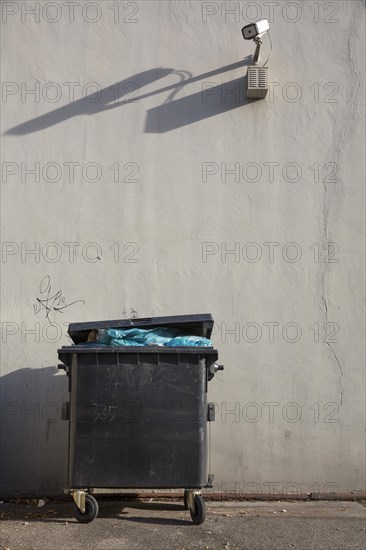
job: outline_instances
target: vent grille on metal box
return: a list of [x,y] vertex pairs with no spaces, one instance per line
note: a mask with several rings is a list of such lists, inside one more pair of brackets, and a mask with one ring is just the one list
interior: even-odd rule
[[267,95],[268,89],[268,67],[262,67],[252,66],[248,67],[247,80],[247,98],[263,98]]

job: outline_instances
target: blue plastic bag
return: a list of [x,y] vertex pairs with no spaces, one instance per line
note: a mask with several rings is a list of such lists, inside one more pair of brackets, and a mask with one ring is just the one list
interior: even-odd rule
[[212,347],[212,342],[208,339],[203,337],[197,336],[179,336],[174,338],[165,344],[166,347]]
[[179,335],[179,330],[173,328],[159,327],[151,329],[132,328],[124,329],[105,329],[99,330],[97,341],[109,345],[127,345],[131,346],[136,345],[162,345]]
[[208,339],[203,337],[191,335],[185,335],[179,330],[174,328],[160,327],[155,327],[151,329],[134,328],[122,329],[102,329],[98,330],[97,345],[121,346],[150,346],[152,345],[174,347],[212,347],[212,342]]

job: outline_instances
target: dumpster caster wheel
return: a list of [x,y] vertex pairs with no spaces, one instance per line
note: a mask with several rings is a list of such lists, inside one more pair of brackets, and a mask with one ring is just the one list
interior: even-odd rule
[[189,510],[188,499],[188,493],[186,489],[184,492],[184,496],[183,498],[184,502],[184,506],[186,510]]
[[76,504],[74,506],[74,515],[77,520],[81,523],[89,523],[94,520],[97,516],[99,511],[99,507],[96,499],[90,494],[85,494],[85,511],[83,514]]
[[205,502],[201,495],[196,495],[195,498],[195,510],[190,509],[190,512],[191,518],[194,524],[198,525],[202,524],[205,520],[206,513],[205,506]]

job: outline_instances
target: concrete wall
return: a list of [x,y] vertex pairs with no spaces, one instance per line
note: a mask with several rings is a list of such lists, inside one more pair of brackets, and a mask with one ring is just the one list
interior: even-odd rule
[[[44,494],[58,492],[65,482],[67,432],[59,414],[62,401],[67,400],[66,376],[57,370],[57,348],[68,342],[67,325],[71,321],[211,312],[217,322],[213,339],[225,368],[209,386],[209,399],[217,403],[217,421],[212,427],[212,470],[216,475],[215,490],[260,492],[364,490],[364,417],[365,403],[362,300],[364,277],[364,133],[362,124],[364,97],[364,3],[357,0],[318,2],[82,1],[78,2],[2,2],[1,78],[2,82],[2,229],[1,492],[34,491]],[[265,101],[247,102],[244,76],[255,45],[242,41],[241,26],[262,16],[270,19],[273,49],[269,64],[270,93]],[[269,52],[269,41],[263,40],[263,61]]]

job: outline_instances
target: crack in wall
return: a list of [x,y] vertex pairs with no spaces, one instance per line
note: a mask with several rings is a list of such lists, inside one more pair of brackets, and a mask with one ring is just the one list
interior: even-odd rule
[[[351,31],[349,37],[347,45],[349,62],[353,80],[357,82],[352,86],[352,90],[350,94],[350,121],[345,124],[341,132],[338,145],[336,149],[336,166],[339,170],[339,161],[342,154],[346,136],[349,130],[350,125],[355,119],[355,110],[358,103],[359,92],[361,85],[361,80],[357,71],[357,67],[354,50],[354,41],[357,30],[358,15],[363,6],[361,1],[359,5],[355,10],[352,17]],[[336,217],[332,211],[333,202],[337,201],[339,188],[342,184],[341,176],[340,179],[330,183],[323,181],[323,189],[324,193],[323,202],[323,232],[322,239],[325,249],[332,240],[332,235],[330,229],[330,218],[332,214],[334,219]],[[326,276],[330,268],[330,263],[327,263],[321,275],[321,294],[324,313],[325,327],[328,322],[328,307],[329,301],[326,295]],[[333,347],[329,342],[325,342],[332,354],[338,366],[339,376],[338,380],[340,396],[340,404],[343,405],[343,397],[344,391],[342,383],[342,379],[344,372],[340,361]]]

